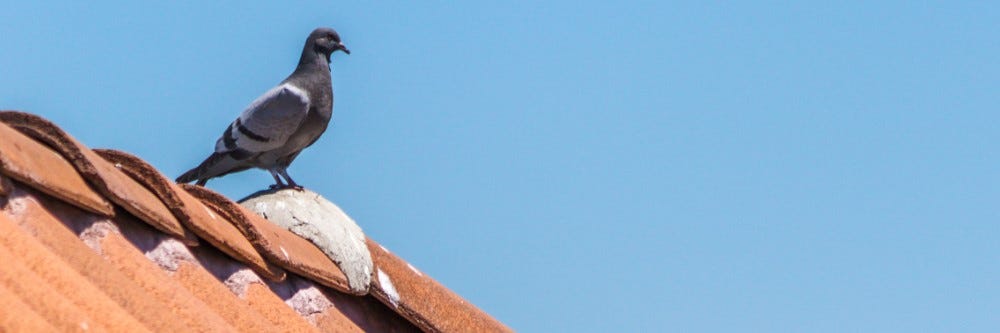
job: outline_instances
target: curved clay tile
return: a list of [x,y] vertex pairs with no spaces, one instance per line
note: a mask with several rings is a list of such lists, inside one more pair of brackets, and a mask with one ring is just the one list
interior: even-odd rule
[[318,248],[308,241],[266,220],[220,194],[200,186],[181,184],[182,188],[201,200],[207,205],[236,225],[264,256],[273,263],[287,270],[309,278],[317,282],[342,292],[352,293],[345,274]]
[[198,200],[174,183],[168,180],[154,168],[147,163],[136,157],[123,152],[114,150],[96,149],[96,153],[118,167],[130,177],[148,188],[169,207],[171,211],[188,229],[220,250],[235,259],[244,263],[253,268],[255,272],[271,280],[279,281],[285,279],[285,272],[280,268],[269,263],[255,250],[253,246],[232,223],[225,221]]
[[0,115],[0,120],[34,139],[44,143],[58,152],[72,164],[98,191],[130,213],[145,221],[163,232],[180,239],[190,245],[196,245],[197,241],[193,234],[186,231],[160,200],[146,189],[135,182],[55,125],[41,117],[31,114],[13,111],[2,111]]
[[114,215],[114,207],[104,197],[92,189],[70,163],[61,157],[58,153],[26,136],[5,124],[0,123],[0,171],[8,176],[39,190],[83,209],[100,215],[109,217]]
[[440,284],[390,252],[369,238],[368,245],[376,264],[376,276],[371,294],[428,332],[508,332],[512,330]]

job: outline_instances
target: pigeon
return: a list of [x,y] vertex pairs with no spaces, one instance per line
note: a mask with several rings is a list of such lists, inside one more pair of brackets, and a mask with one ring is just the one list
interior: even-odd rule
[[287,174],[287,168],[303,149],[313,144],[326,129],[332,116],[333,97],[330,67],[331,54],[339,50],[349,55],[350,51],[346,48],[337,32],[329,28],[318,28],[311,32],[305,43],[299,62],[293,73],[276,86],[252,102],[226,129],[216,143],[214,152],[198,166],[184,173],[175,180],[179,183],[188,183],[195,180],[198,186],[204,186],[209,179],[253,168],[268,170],[276,182],[271,188],[291,188],[303,189]]

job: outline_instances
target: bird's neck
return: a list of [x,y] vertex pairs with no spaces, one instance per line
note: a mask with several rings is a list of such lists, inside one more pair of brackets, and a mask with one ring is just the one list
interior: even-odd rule
[[297,67],[297,71],[306,70],[312,70],[318,68],[329,70],[329,60],[326,56],[315,51],[310,48],[304,49]]

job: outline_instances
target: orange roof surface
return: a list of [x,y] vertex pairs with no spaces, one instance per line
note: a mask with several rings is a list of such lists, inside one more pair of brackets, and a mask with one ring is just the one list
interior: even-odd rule
[[372,240],[366,240],[374,262],[373,281],[366,293],[350,292],[344,273],[314,244],[271,223],[210,189],[173,183],[141,159],[120,151],[89,149],[49,121],[35,115],[12,111],[0,111],[0,259],[0,331],[5,332],[406,332],[478,332],[511,331],[507,327]]

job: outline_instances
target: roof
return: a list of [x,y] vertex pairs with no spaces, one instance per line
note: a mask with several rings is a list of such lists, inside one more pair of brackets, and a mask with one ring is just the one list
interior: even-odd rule
[[511,331],[507,327],[369,238],[365,240],[375,266],[368,290],[352,289],[342,270],[311,242],[275,225],[210,189],[174,183],[137,157],[115,150],[91,150],[42,117],[15,111],[0,111],[0,256],[5,259],[0,265],[0,331],[223,332],[466,332]]

